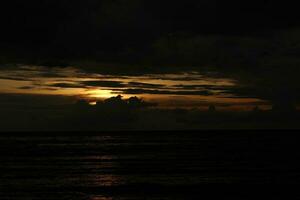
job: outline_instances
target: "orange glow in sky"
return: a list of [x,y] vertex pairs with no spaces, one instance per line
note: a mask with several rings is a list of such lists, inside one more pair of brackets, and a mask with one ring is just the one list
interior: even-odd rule
[[73,67],[63,68],[48,68],[36,66],[18,66],[4,70],[0,70],[0,93],[23,94],[50,95],[54,95],[73,96],[77,98],[82,98],[88,100],[91,104],[96,101],[116,96],[120,94],[125,98],[136,96],[152,102],[156,102],[163,107],[179,107],[190,108],[207,106],[212,104],[227,107],[233,106],[249,108],[254,105],[267,103],[259,99],[251,98],[240,98],[236,97],[232,94],[224,92],[227,88],[231,88],[236,86],[236,81],[231,79],[206,77],[196,72],[188,72],[173,74],[149,74],[138,76],[121,76],[105,75],[94,73],[87,73]]

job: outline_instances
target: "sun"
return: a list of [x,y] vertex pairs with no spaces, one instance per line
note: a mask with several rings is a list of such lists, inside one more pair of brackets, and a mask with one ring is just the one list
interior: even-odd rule
[[91,89],[86,92],[86,96],[90,98],[101,98],[101,99],[105,98],[109,98],[113,96],[115,95],[113,95],[111,90],[97,89]]

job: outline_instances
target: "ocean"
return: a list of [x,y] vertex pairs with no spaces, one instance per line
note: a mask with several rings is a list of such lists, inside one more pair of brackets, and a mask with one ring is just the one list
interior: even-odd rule
[[208,131],[190,132],[122,132],[78,133],[3,133],[0,137],[0,200],[56,200],[68,199],[72,200],[151,199],[199,199],[199,195],[225,195],[233,185],[244,185],[297,184],[300,180],[300,161],[299,140],[296,133],[290,133],[266,131],[237,131],[230,133],[224,131],[212,132]]

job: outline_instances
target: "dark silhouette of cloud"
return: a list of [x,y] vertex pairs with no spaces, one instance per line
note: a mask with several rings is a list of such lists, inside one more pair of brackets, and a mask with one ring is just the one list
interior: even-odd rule
[[86,85],[86,86],[101,87],[116,88],[120,88],[125,87],[124,83],[117,81],[86,81],[82,83]]
[[164,87],[164,85],[158,84],[153,84],[138,82],[127,82],[129,83],[118,81],[86,81],[81,83],[85,85],[86,86],[99,87],[116,88],[125,88],[129,87],[142,88],[160,88]]
[[28,81],[28,79],[27,78],[13,77],[4,76],[0,76],[0,79],[10,80],[23,81]]
[[208,96],[212,94],[211,92],[206,90],[196,91],[179,91],[161,90],[156,90],[138,89],[126,89],[122,91],[122,93],[127,94],[137,95],[138,94],[161,94],[178,95],[199,95]]
[[164,86],[165,85],[159,84],[151,84],[147,83],[135,82],[130,82],[126,85],[129,87],[133,87],[146,88],[163,88]]
[[[299,26],[297,6],[290,2],[279,3],[272,1],[247,0],[242,2],[235,0],[202,0],[177,1],[165,0],[163,2],[143,0],[133,0],[129,2],[122,0],[111,1],[107,0],[90,0],[71,2],[67,0],[30,0],[22,2],[15,0],[5,1],[1,5],[1,34],[2,50],[11,55],[20,55],[30,61],[45,60],[52,66],[54,61],[60,62],[69,57],[75,58],[89,56],[96,58],[100,56],[101,60],[119,58],[128,61],[136,61],[147,52],[153,41],[165,35],[181,32],[188,34],[206,35],[211,34],[241,35],[250,34],[255,34],[260,31]],[[44,59],[33,59],[34,56]]]
[[51,87],[64,88],[83,88],[85,87],[84,85],[73,83],[75,84],[69,83],[54,83],[56,84],[47,85]]
[[45,69],[48,71],[41,72],[37,75],[39,76],[49,78],[67,78],[68,76],[69,75],[64,75],[60,73],[56,72],[51,71],[53,72],[51,72],[49,69]]
[[26,90],[30,90],[36,88],[32,86],[24,86],[22,87],[17,88],[19,89]]
[[69,131],[130,130],[191,130],[195,129],[236,128],[279,128],[285,127],[292,128],[299,127],[299,112],[287,113],[282,117],[282,111],[279,115],[276,109],[269,111],[265,111],[257,109],[264,104],[259,104],[253,105],[254,111],[242,112],[223,112],[218,110],[229,105],[213,105],[208,102],[202,102],[206,110],[188,109],[162,109],[153,104],[136,97],[125,99],[120,96],[113,97],[102,101],[97,102],[97,106],[92,106],[84,100],[77,100],[73,97],[29,95],[0,94],[0,117],[1,121],[0,126],[0,131]]
[[182,85],[176,85],[172,86],[174,87],[187,90],[195,90],[199,89],[214,90],[227,90],[231,88],[231,86],[220,86],[208,85],[202,84],[204,85],[187,85],[189,84],[184,85],[180,84]]

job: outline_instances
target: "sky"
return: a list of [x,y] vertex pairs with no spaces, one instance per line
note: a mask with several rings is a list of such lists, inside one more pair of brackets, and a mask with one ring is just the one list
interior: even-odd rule
[[73,67],[62,68],[58,67],[50,69],[40,66],[14,66],[9,69],[1,69],[0,84],[1,93],[6,94],[41,95],[61,95],[75,98],[69,104],[79,99],[83,99],[93,105],[97,102],[114,96],[121,95],[125,98],[136,96],[150,102],[157,103],[160,108],[196,108],[206,110],[209,105],[216,105],[225,110],[236,108],[248,110],[253,109],[253,106],[259,105],[266,107],[269,103],[261,99],[248,97],[241,97],[229,92],[238,87],[236,81],[228,78],[210,77],[203,75],[195,71],[176,73],[133,75],[114,75],[85,72],[77,68]]
[[[30,0],[24,1],[13,0],[1,2],[1,10],[2,42],[15,45],[19,47],[27,48],[33,51],[37,48],[46,45],[56,50],[59,48],[66,48],[69,52],[68,46],[74,42],[83,49],[96,50],[101,47],[94,47],[101,43],[103,48],[115,48],[115,46],[130,45],[144,46],[154,38],[161,36],[159,35],[180,31],[201,34],[249,34],[258,33],[263,30],[268,30],[293,27],[299,25],[297,18],[299,15],[295,5],[289,1],[281,2],[283,1],[253,0],[247,0],[242,2],[237,0],[201,0],[173,1],[169,0],[159,1],[135,0],[130,1],[120,0],[111,1],[107,0],[91,0],[71,2],[68,0]],[[113,40],[108,38],[113,36]],[[91,45],[93,42],[95,46]]]
[[248,0],[242,2],[237,0],[201,0],[173,1],[169,0],[159,1],[133,0],[129,2],[124,0],[91,0],[71,2],[67,0],[29,0],[24,1],[12,0],[2,1],[1,6],[0,22],[2,27],[0,40],[2,44],[0,49],[4,55],[4,59],[18,59],[29,62],[35,62],[38,58],[56,60],[81,58],[98,59],[102,61],[114,61],[118,59],[124,61],[141,60],[153,53],[152,47],[156,40],[173,35],[180,38],[198,35],[225,35],[232,36],[240,35],[258,37],[266,37],[282,29],[288,29],[300,26],[298,20],[299,15],[294,4],[288,1]]
[[136,96],[150,102],[156,102],[160,108],[208,109],[212,104],[221,110],[242,111],[257,108],[268,110],[275,106],[284,109],[296,109],[299,105],[300,96],[297,92],[300,88],[299,78],[300,50],[300,25],[298,8],[292,1],[248,0],[243,1],[233,0],[195,0],[177,1],[165,0],[161,1],[139,0],[86,0],[82,1],[58,0],[8,0],[3,0],[0,7],[0,22],[1,26],[0,41],[0,95],[6,96],[0,104],[4,106],[10,101],[14,102],[27,96],[26,104],[30,104],[32,95],[50,98],[46,103],[59,102],[56,98],[70,104],[82,99],[93,105],[98,101],[120,95],[127,99]]

